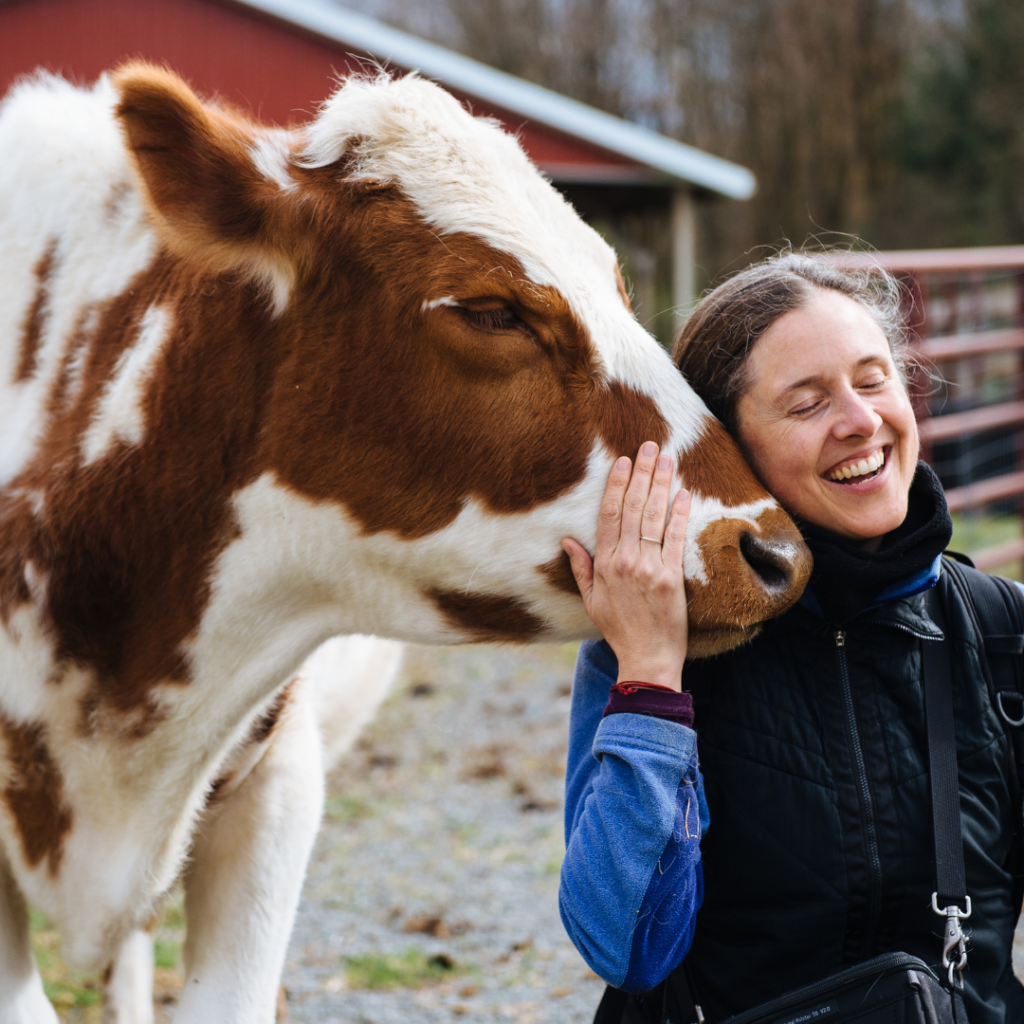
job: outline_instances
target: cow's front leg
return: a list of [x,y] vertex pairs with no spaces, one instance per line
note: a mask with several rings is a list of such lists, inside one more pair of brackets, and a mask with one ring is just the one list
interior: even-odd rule
[[0,852],[0,1024],[57,1024],[58,1018],[43,990],[42,981],[35,964],[31,944],[28,912],[25,900],[12,875],[2,852]]
[[[253,740],[262,755],[236,789],[230,775],[197,827],[191,862],[185,877],[187,932],[185,947],[186,979],[174,1024],[273,1024],[281,972],[308,861],[322,813],[323,783],[320,737],[306,687],[292,685],[272,716],[257,725]],[[243,749],[234,760],[235,772],[248,769],[252,760]]]
[[130,933],[119,950],[104,979],[104,1001],[103,1024],[153,1024],[154,1017],[153,1006],[154,944],[151,933],[140,929]]

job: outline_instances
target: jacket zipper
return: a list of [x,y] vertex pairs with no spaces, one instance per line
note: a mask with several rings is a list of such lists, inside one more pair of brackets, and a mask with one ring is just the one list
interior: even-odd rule
[[839,661],[843,699],[848,739],[853,757],[857,784],[859,789],[865,829],[865,839],[869,865],[870,881],[867,918],[860,956],[870,956],[873,934],[880,918],[883,878],[873,803],[856,718],[845,648],[846,634],[844,630],[836,630],[834,635]]

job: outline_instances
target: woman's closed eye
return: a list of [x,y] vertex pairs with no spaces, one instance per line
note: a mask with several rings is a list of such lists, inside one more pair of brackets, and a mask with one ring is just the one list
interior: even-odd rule
[[794,408],[790,410],[790,415],[801,416],[807,416],[819,409],[823,404],[823,399],[815,398],[806,400]]
[[459,311],[463,317],[470,325],[483,332],[492,334],[516,331],[522,333],[532,335],[533,331],[527,323],[511,308],[505,307],[477,310],[459,307]]

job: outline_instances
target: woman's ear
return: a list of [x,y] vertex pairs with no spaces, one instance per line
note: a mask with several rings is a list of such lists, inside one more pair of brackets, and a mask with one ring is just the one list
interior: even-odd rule
[[113,73],[113,84],[120,97],[116,110],[149,207],[163,241],[177,254],[198,259],[214,270],[245,269],[270,282],[276,293],[281,285],[289,286],[295,274],[286,253],[286,231],[282,220],[285,204],[281,184],[261,173],[256,161],[270,134],[256,126],[243,115],[203,104],[181,78],[166,69],[142,62],[130,62]]

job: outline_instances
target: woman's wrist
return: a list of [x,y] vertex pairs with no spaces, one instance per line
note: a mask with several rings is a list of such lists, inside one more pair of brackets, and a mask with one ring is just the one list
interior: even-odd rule
[[620,661],[617,682],[644,682],[669,688],[677,692],[682,691],[682,674],[683,666],[682,662],[666,662],[634,661],[624,662]]

